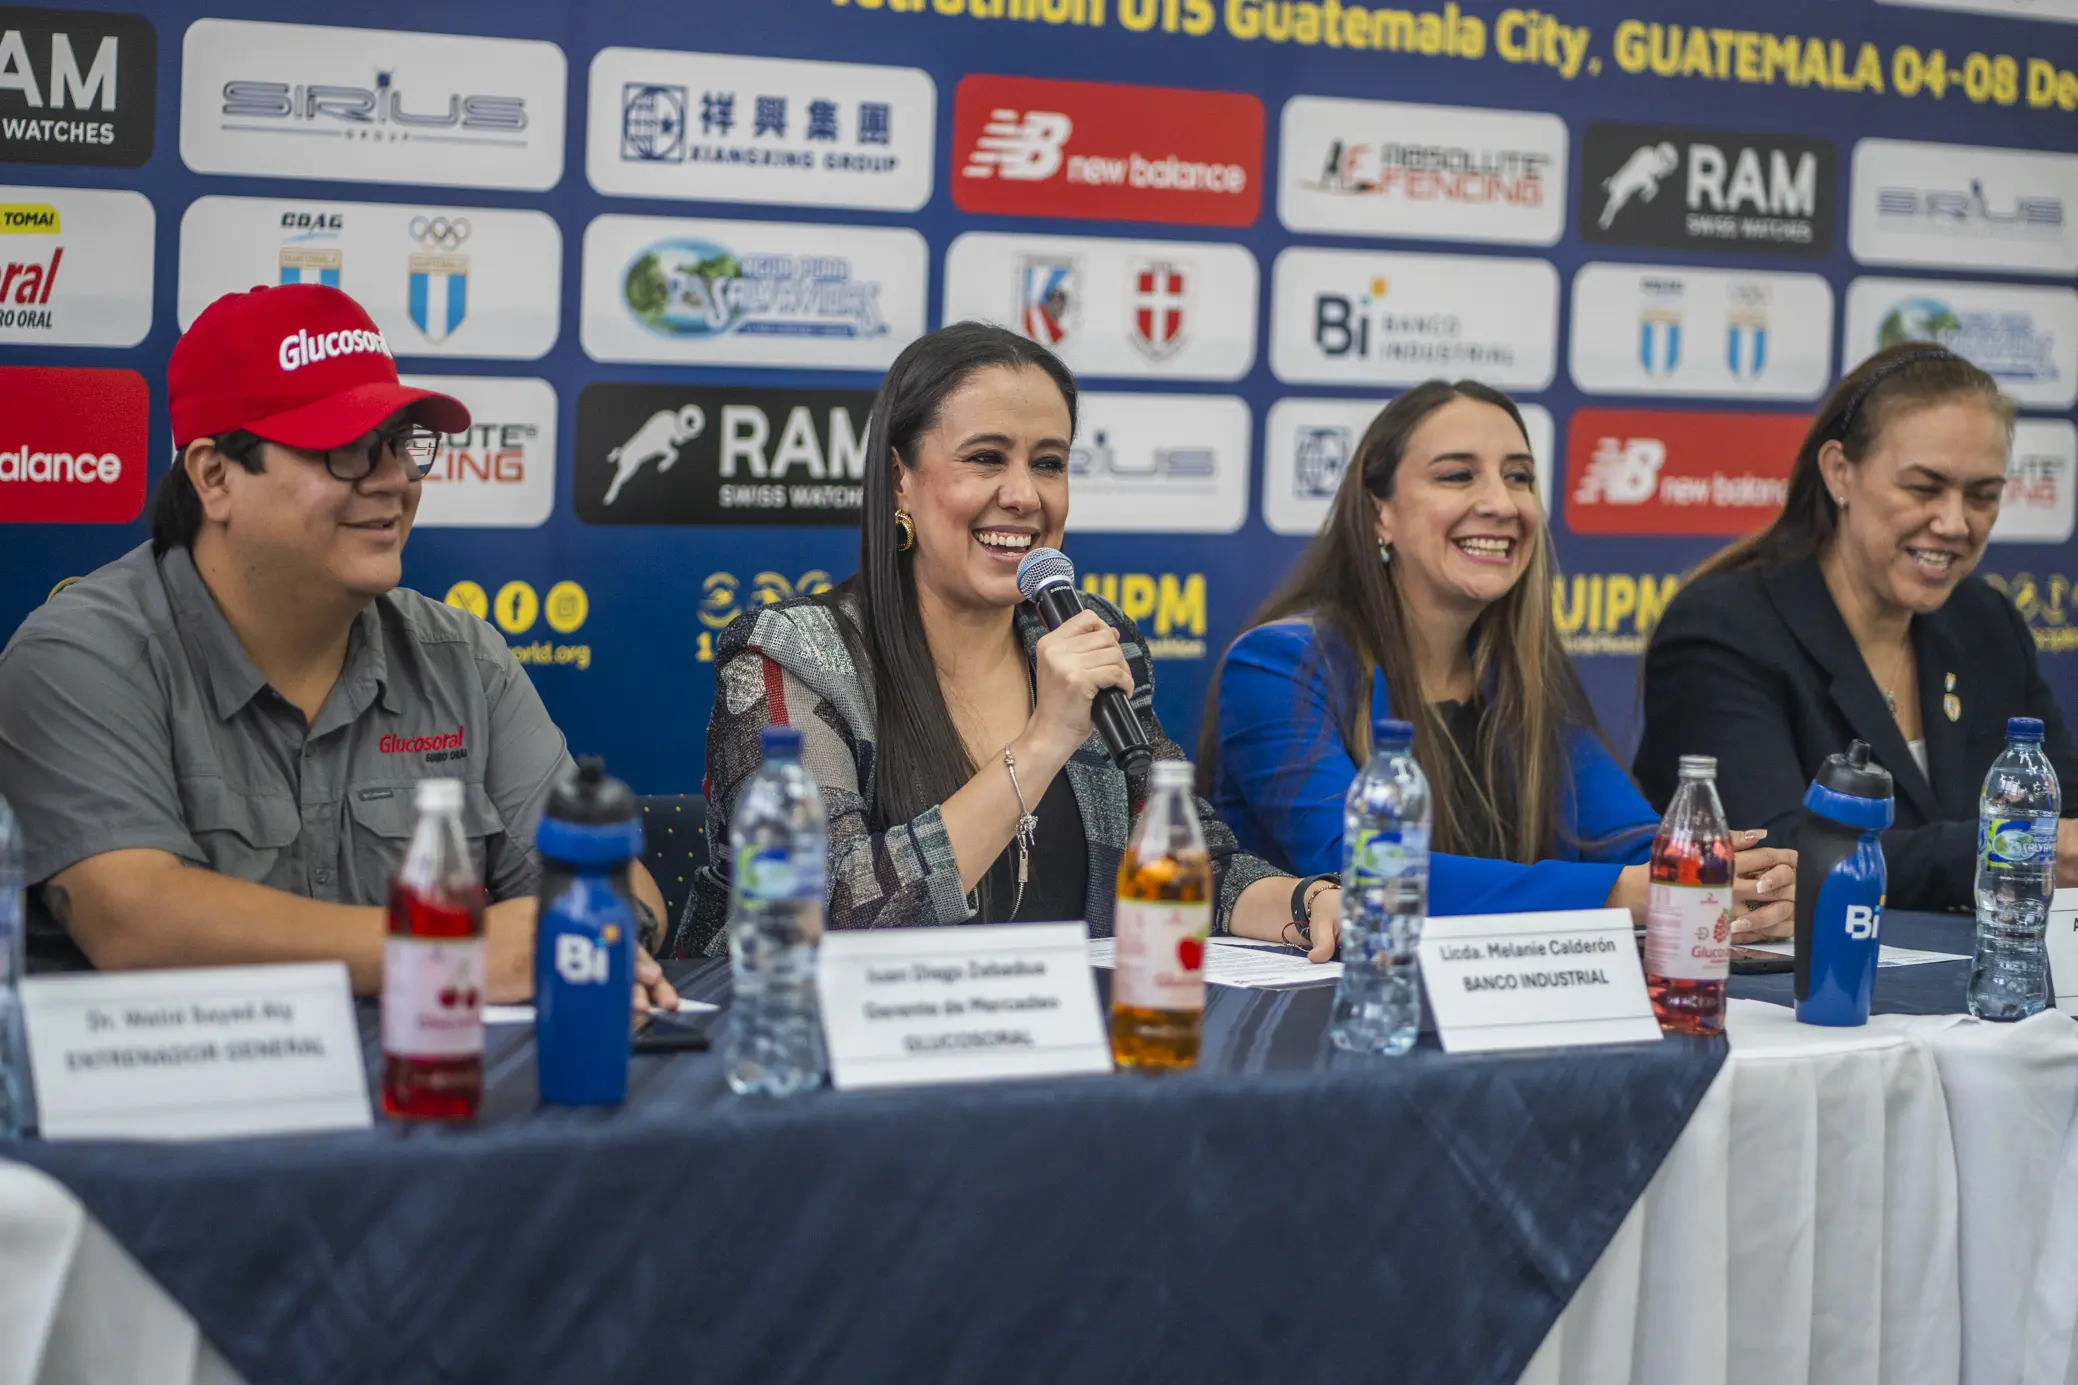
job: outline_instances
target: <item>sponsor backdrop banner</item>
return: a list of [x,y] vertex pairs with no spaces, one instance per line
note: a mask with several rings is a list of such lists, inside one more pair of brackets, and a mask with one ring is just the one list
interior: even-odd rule
[[1434,375],[1481,377],[1518,395],[1558,557],[1554,616],[1620,751],[1634,742],[1636,657],[1689,567],[1774,512],[1803,423],[1836,375],[1882,344],[1941,340],[1986,367],[2021,405],[2005,506],[1984,566],[2027,615],[2054,687],[2077,695],[2078,0],[1757,0],[1737,11],[1582,0],[1557,8],[1252,0],[785,0],[683,7],[542,0],[373,1],[309,25],[253,0],[110,0],[106,6],[0,9],[0,634],[62,585],[144,540],[148,493],[170,461],[163,368],[179,330],[218,294],[262,283],[336,283],[366,304],[410,377],[464,398],[477,422],[441,450],[406,560],[407,582],[490,621],[529,669],[561,727],[645,792],[700,786],[716,634],[744,609],[820,588],[854,570],[866,416],[880,370],[921,330],[984,316],[1053,346],[1086,379],[1067,548],[1084,582],[1138,619],[1155,651],[1160,715],[1190,745],[1217,656],[1316,529],[1371,417],[1397,390]]

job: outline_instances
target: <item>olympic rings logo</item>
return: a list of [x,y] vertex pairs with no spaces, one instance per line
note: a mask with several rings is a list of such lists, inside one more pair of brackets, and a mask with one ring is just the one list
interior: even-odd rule
[[410,233],[425,249],[454,250],[469,239],[471,232],[471,225],[467,218],[438,216],[429,218],[422,216],[414,218],[410,225]]

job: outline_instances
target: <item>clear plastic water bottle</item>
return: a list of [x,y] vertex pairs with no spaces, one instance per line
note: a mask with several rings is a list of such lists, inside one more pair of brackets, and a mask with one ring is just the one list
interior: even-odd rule
[[2007,722],[2007,746],[1988,771],[1980,799],[1980,830],[1975,891],[1977,930],[1967,997],[1970,1014],[1985,1020],[2014,1021],[2040,1012],[2048,1001],[2048,982],[2044,937],[2054,880],[2061,787],[2042,747],[2043,721],[2019,716]]
[[826,903],[826,818],[818,789],[801,764],[801,733],[790,727],[767,727],[762,734],[763,765],[738,797],[731,820],[732,886],[729,930],[733,985],[726,1053],[727,1081],[740,1094],[788,1095],[822,1085],[827,1067],[814,982]]
[[1382,719],[1373,723],[1373,755],[1350,786],[1345,802],[1344,857],[1340,948],[1344,969],[1331,1009],[1330,1035],[1337,1046],[1349,1051],[1397,1055],[1407,1053],[1416,1043],[1421,1014],[1418,948],[1426,915],[1432,808],[1428,782],[1412,756],[1412,727],[1406,722]]
[[29,1122],[30,1082],[18,984],[26,969],[25,950],[24,852],[18,825],[5,799],[0,797],[0,1139],[19,1138]]

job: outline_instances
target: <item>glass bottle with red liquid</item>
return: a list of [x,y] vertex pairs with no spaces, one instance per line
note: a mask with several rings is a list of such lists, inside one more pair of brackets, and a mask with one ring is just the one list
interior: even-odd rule
[[1662,1031],[1705,1036],[1723,1034],[1731,945],[1734,857],[1730,831],[1715,786],[1716,759],[1708,756],[1681,756],[1678,786],[1651,849],[1645,951],[1645,974],[1649,997]]
[[387,1116],[417,1119],[467,1119],[475,1116],[481,1099],[484,1043],[483,1006],[486,972],[483,920],[484,896],[461,821],[464,788],[458,779],[421,780],[415,790],[417,821],[405,861],[390,891],[381,1001],[383,1049],[382,1104]]

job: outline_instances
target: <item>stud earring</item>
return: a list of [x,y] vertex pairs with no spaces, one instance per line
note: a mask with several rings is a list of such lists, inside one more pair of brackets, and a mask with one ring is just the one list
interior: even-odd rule
[[916,532],[913,520],[904,510],[897,509],[894,514],[894,522],[899,534],[897,546],[897,552],[908,552],[916,546]]
[[1378,545],[1379,556],[1382,564],[1390,566],[1393,556],[1390,546],[1382,540]]

